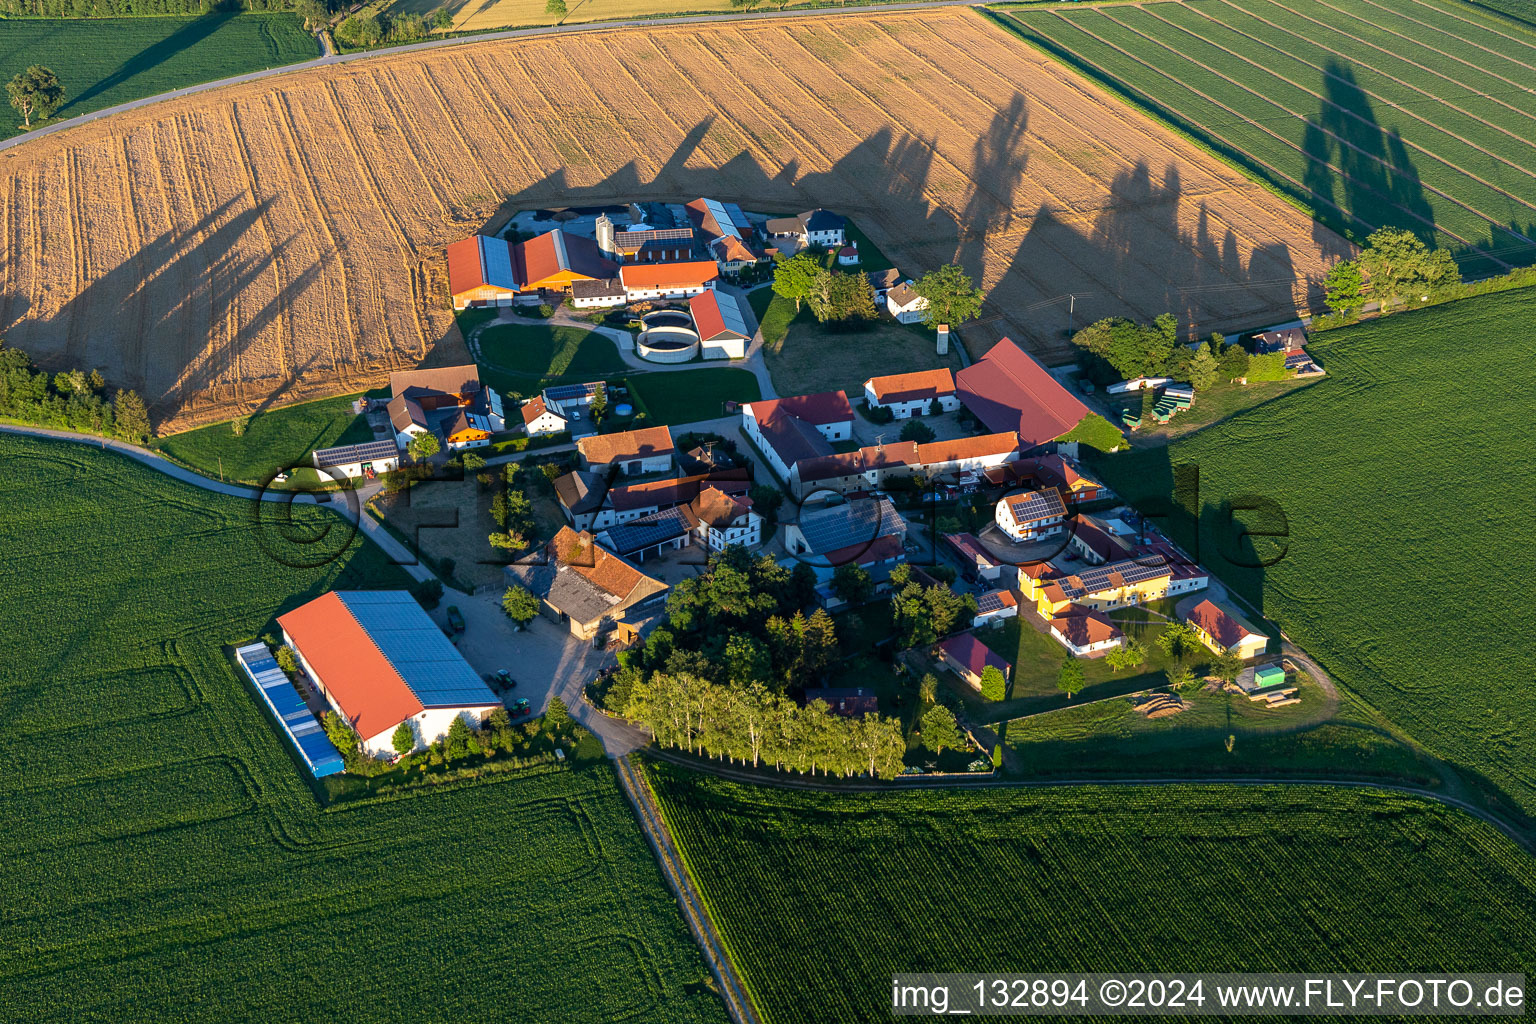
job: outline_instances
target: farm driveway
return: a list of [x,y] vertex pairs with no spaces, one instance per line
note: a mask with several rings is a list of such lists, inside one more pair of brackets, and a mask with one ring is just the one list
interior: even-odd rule
[[503,696],[507,702],[527,697],[536,713],[544,713],[553,697],[560,696],[578,722],[598,736],[610,756],[621,756],[650,742],[646,732],[603,715],[582,700],[585,684],[614,659],[612,655],[574,637],[566,629],[542,618],[535,618],[524,631],[517,631],[501,610],[499,592],[474,597],[449,589],[433,617],[441,624],[446,622],[446,607],[456,605],[465,617],[466,629],[460,638],[459,651],[479,673],[492,673],[506,668],[518,685]]

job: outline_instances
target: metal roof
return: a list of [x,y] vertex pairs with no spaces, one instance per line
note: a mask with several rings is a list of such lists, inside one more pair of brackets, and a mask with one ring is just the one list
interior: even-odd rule
[[608,527],[600,539],[621,556],[626,556],[658,544],[686,535],[693,527],[694,523],[685,509],[681,507],[673,507],[630,522]]
[[907,524],[887,498],[857,500],[829,508],[802,514],[798,526],[813,554],[822,554],[872,542],[884,536],[904,536]]
[[410,594],[402,591],[349,591],[337,595],[356,621],[424,707],[461,707],[500,704],[497,698]]
[[478,235],[479,249],[482,265],[482,275],[486,284],[512,291],[519,290],[512,264],[511,250],[509,245],[504,239],[494,238]]
[[237,659],[313,775],[317,778],[340,772],[344,769],[343,760],[326,735],[322,727],[263,642],[237,649]]
[[314,450],[313,455],[314,465],[319,468],[365,462],[377,459],[395,458],[400,454],[396,440],[380,440],[353,445]]

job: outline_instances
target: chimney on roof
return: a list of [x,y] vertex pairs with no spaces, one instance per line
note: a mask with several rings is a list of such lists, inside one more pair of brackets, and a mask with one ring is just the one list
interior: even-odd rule
[[936,344],[937,354],[944,355],[948,353],[949,335],[949,326],[946,324],[940,324],[937,328],[937,340]]

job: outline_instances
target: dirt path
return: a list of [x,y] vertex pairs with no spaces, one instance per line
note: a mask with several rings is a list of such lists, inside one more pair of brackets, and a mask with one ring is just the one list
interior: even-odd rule
[[673,840],[643,772],[637,770],[627,757],[614,758],[620,781],[633,806],[661,867],[677,897],[681,909],[714,976],[724,1003],[735,1024],[757,1024],[760,1018],[689,875],[685,864]]

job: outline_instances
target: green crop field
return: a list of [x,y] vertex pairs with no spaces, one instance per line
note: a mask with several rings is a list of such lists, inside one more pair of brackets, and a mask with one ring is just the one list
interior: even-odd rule
[[[281,738],[220,650],[271,628],[272,617],[331,587],[403,585],[406,577],[363,541],[297,547],[282,537],[338,522],[322,509],[292,506],[293,522],[255,526],[248,503],[207,494],[92,447],[0,435],[7,499],[0,506],[0,574],[8,600],[0,653],[0,814],[0,1019],[132,1022],[404,1020],[726,1021],[722,1005],[703,983],[708,974],[607,762],[577,770],[536,769],[473,786],[446,785],[412,798],[351,802],[322,811]],[[313,569],[295,568],[316,550],[336,550],[341,557]]]
[[[1536,812],[1536,706],[1528,697],[1536,660],[1529,639],[1529,581],[1536,577],[1536,549],[1529,543],[1527,510],[1536,487],[1536,423],[1530,415],[1536,372],[1531,326],[1536,317],[1536,288],[1464,300],[1318,335],[1309,348],[1329,370],[1326,379],[1162,448],[1111,456],[1098,463],[1110,486],[1147,508],[1166,512],[1175,491],[1170,465],[1182,468],[1173,531],[1214,573],[1249,599],[1348,689],[1361,696],[1430,750],[1510,797],[1525,813]],[[1285,535],[1241,538],[1238,530]]]
[[767,1023],[889,1021],[892,973],[911,971],[1301,971],[1439,970],[1456,963],[1520,972],[1536,964],[1536,861],[1504,836],[1469,816],[1432,802],[1380,792],[1306,787],[1085,787],[884,794],[812,793],[738,785],[664,764],[647,769],[691,874]]
[[252,415],[242,435],[236,435],[230,423],[219,423],[161,438],[156,447],[167,456],[210,477],[263,486],[276,471],[309,463],[309,454],[315,449],[374,441],[374,435],[365,418],[352,412],[351,405],[360,396],[356,394],[290,405]]
[[1322,222],[1357,239],[1386,224],[1410,229],[1456,251],[1465,274],[1481,275],[1536,262],[1536,29],[1455,0],[1182,0],[1131,6],[1012,11],[1009,16],[1029,40],[1134,99],[1177,127],[1249,169],[1313,211]]
[[[54,115],[62,119],[182,87],[318,57],[318,44],[295,15],[287,13],[217,13],[191,17],[168,16],[102,19],[0,19],[0,79],[7,80],[30,65],[39,63],[54,70],[66,90],[66,102]],[[0,140],[21,133],[21,118],[0,118]]]

